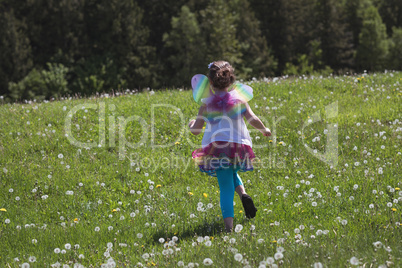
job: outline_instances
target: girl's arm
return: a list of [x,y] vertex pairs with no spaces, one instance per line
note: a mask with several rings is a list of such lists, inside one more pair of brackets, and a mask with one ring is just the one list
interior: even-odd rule
[[265,136],[271,136],[271,131],[267,128],[266,128],[262,122],[253,112],[250,107],[248,103],[245,103],[246,107],[246,109],[245,116],[248,123],[252,126],[258,130]]
[[196,135],[201,134],[204,123],[204,119],[203,114],[206,108],[206,106],[205,105],[200,107],[196,120],[191,120],[189,123],[190,132],[194,135]]

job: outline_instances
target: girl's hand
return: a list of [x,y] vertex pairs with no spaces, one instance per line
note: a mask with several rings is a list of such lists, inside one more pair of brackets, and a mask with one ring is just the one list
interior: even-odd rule
[[264,132],[263,130],[263,135],[269,137],[267,136],[271,136],[271,132],[269,128],[265,128]]
[[194,119],[190,121],[188,125],[189,128],[192,128],[196,120],[194,120]]

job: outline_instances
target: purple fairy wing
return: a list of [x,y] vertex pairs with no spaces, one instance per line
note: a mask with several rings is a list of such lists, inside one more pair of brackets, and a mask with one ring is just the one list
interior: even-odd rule
[[235,83],[232,89],[231,94],[236,93],[235,95],[239,98],[244,102],[246,102],[250,101],[253,97],[253,90],[250,86],[242,84],[237,82],[238,83]]
[[200,105],[202,105],[202,99],[212,96],[212,93],[210,89],[210,83],[208,78],[204,75],[200,74],[197,74],[192,77],[191,82],[192,87],[193,91],[193,97],[196,102]]

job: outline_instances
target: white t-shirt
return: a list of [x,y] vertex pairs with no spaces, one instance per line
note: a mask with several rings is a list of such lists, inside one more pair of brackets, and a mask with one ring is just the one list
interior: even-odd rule
[[[228,116],[224,110],[222,116],[217,117],[211,121],[205,119],[207,124],[206,125],[202,142],[202,148],[204,148],[214,141],[220,141],[231,142],[248,145],[248,146],[252,147],[252,143],[250,135],[243,118],[243,115],[240,115],[233,117]],[[208,111],[208,105],[212,100],[215,97],[213,96],[200,100],[207,105],[207,113]],[[236,91],[233,90],[227,93],[232,95],[230,96],[235,99],[240,99],[237,95]],[[226,95],[226,92],[216,95],[221,96]]]

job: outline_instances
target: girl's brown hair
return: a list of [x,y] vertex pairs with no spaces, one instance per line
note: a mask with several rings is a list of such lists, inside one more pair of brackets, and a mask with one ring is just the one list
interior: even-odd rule
[[228,87],[235,82],[234,68],[226,61],[216,61],[211,64],[209,68],[209,72],[208,76],[214,88],[221,90],[226,88]]

